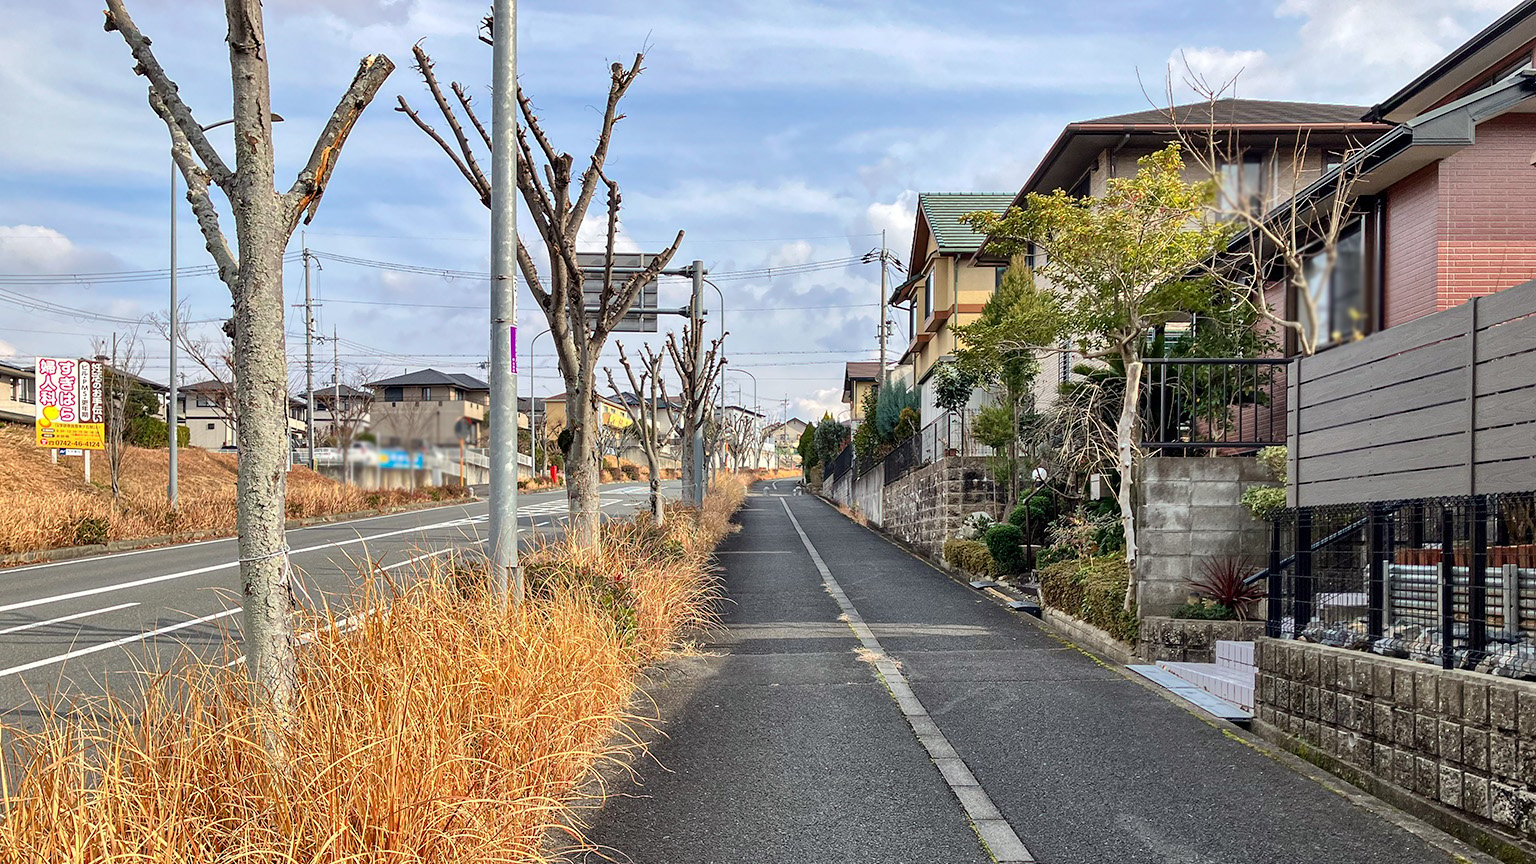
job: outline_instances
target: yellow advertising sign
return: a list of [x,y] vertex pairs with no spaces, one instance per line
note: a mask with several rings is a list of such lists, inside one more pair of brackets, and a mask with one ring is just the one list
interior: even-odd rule
[[36,444],[39,448],[105,450],[104,383],[104,364],[88,360],[38,357],[36,363]]

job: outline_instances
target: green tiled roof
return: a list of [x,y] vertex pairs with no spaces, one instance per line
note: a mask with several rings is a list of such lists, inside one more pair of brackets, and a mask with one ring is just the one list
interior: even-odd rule
[[980,248],[984,238],[959,221],[960,216],[970,212],[986,210],[1001,213],[1007,209],[1015,196],[1011,193],[920,193],[918,200],[918,206],[925,219],[941,253],[972,252]]

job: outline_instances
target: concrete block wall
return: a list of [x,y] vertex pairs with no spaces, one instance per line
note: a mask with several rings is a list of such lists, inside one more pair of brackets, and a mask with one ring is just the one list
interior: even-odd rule
[[1256,698],[1257,720],[1382,783],[1435,803],[1476,824],[1487,824],[1536,854],[1536,684],[1459,670],[1443,670],[1419,663],[1289,640],[1261,639],[1255,644],[1258,675]]
[[1145,460],[1138,502],[1138,569],[1142,616],[1164,616],[1186,601],[1191,591],[1188,580],[1199,577],[1203,561],[1229,555],[1246,555],[1262,568],[1269,541],[1267,525],[1254,520],[1240,501],[1244,489],[1269,481],[1266,471],[1251,457],[1154,457]]
[[983,457],[945,457],[916,470],[884,488],[881,527],[893,536],[917,548],[935,560],[941,560],[943,543],[958,530],[963,519],[972,512],[985,511],[999,518],[1002,514],[1005,493],[992,480]]

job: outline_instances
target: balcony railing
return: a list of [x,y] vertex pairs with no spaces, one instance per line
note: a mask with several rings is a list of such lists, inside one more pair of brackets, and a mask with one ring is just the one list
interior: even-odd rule
[[1286,407],[1286,374],[1290,360],[1274,358],[1257,359],[1153,358],[1146,360],[1141,400],[1142,442],[1149,452],[1170,455],[1237,455],[1286,441],[1287,428]]

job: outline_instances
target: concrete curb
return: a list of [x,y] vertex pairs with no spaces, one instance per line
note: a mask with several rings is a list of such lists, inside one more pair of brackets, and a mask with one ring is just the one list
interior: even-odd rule
[[[201,530],[177,534],[111,541],[105,544],[93,544],[8,554],[0,557],[0,570],[19,566],[67,561],[121,552],[188,544],[212,540],[233,538],[235,534],[208,530]],[[464,505],[480,500],[476,495],[451,501],[432,501],[416,502],[396,507],[286,520],[284,530],[292,530],[326,524],[433,509]]]

